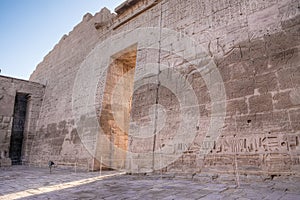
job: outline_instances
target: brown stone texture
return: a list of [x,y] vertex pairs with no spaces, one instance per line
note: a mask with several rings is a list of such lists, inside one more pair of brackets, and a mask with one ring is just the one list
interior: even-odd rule
[[[34,130],[31,142],[25,144],[31,149],[26,155],[30,163],[46,164],[49,159],[62,163],[77,163],[80,167],[98,168],[101,154],[109,155],[110,164],[105,163],[107,167],[125,168],[130,171],[141,172],[145,169],[154,169],[161,164],[159,151],[163,148],[170,147],[165,155],[171,157],[182,150],[181,156],[161,168],[165,172],[185,172],[250,173],[299,173],[300,106],[300,27],[299,2],[295,0],[240,0],[236,1],[182,0],[128,0],[116,9],[117,15],[104,8],[94,15],[86,14],[83,19],[69,34],[64,36],[54,48],[37,67],[29,79],[45,85],[45,91],[40,109],[34,108],[38,121]],[[153,44],[153,48],[140,48],[139,44],[117,55],[110,55],[111,62],[104,75],[100,76],[95,97],[95,108],[100,126],[111,143],[126,152],[120,154],[107,147],[100,146],[99,141],[87,134],[85,138],[93,152],[87,150],[81,141],[72,110],[73,91],[77,73],[84,61],[96,54],[90,54],[102,42],[125,31],[131,32],[145,27],[157,27],[161,32],[158,39],[158,44]],[[191,63],[183,57],[189,54],[189,46],[168,43],[172,35],[163,34],[164,29],[176,31],[178,42],[184,35],[191,38],[207,52],[196,56],[205,58],[199,64]],[[0,127],[9,127],[13,105],[8,103],[2,111],[1,102],[11,102],[14,98],[14,91],[0,97]],[[186,126],[185,130],[195,133],[195,138],[186,144],[182,139],[175,140],[182,123]],[[182,109],[182,101],[189,103],[192,99],[186,86],[177,85],[181,79],[190,84],[198,103]],[[145,71],[148,63],[158,63],[158,70],[138,81],[137,76]],[[208,131],[218,132],[220,136],[213,141],[206,141]],[[165,66],[179,73],[181,78],[172,78],[173,74],[162,68]],[[207,70],[208,60],[212,60],[217,67],[213,70]],[[165,79],[169,79],[174,91],[163,85]],[[87,125],[92,122],[88,113],[82,117]],[[214,124],[225,113],[224,124]],[[129,164],[133,159],[141,160],[137,165]],[[217,70],[222,80],[212,77]],[[145,83],[142,87],[135,88],[137,81]],[[221,97],[222,85],[225,90],[225,98]],[[114,48],[116,44],[112,40],[108,48]],[[211,150],[203,155],[203,146]],[[173,53],[164,49],[168,47],[174,47]],[[129,76],[123,75],[130,70],[134,72]],[[227,106],[224,112],[221,108],[222,103]],[[123,85],[118,82],[125,77],[125,81]],[[150,153],[146,160],[143,153]],[[221,126],[217,131],[213,129],[217,125]],[[128,152],[136,153],[132,158]],[[134,135],[142,132],[148,135]],[[199,113],[191,115],[196,109]],[[191,122],[198,120],[196,125]]]

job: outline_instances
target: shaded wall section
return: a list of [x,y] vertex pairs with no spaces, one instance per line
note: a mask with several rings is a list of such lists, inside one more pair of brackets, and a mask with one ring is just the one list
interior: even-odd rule
[[23,138],[24,128],[26,120],[26,115],[28,99],[28,94],[18,93],[16,95],[14,109],[13,119],[12,132],[11,136],[9,156],[11,160],[13,165],[16,164],[22,164],[22,158],[21,158],[23,142]]
[[[35,137],[35,131],[38,121],[40,108],[42,104],[45,87],[41,84],[8,77],[0,76],[0,154],[1,152],[0,162],[1,166],[11,165],[11,157],[16,158],[16,163],[20,163],[28,161],[33,141]],[[11,146],[12,133],[14,132],[16,136]],[[18,141],[16,145],[14,141]],[[10,151],[10,147],[14,148]]]

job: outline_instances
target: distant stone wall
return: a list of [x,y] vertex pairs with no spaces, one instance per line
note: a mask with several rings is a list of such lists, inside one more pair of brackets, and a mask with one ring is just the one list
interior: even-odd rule
[[14,114],[15,98],[17,93],[27,94],[27,106],[26,121],[24,127],[23,137],[22,156],[22,161],[28,161],[28,157],[31,151],[32,143],[34,139],[35,135],[35,131],[37,124],[39,116],[40,106],[41,108],[44,92],[44,86],[38,83],[31,82],[12,78],[8,77],[0,76],[0,166],[11,165],[11,161],[9,157],[10,144],[11,140],[12,128],[14,120]]
[[[133,155],[127,154],[126,161],[116,162],[119,167],[122,162],[129,171],[136,172],[161,169],[165,172],[208,172],[229,173],[233,172],[248,173],[298,173],[300,164],[300,80],[300,15],[299,2],[295,0],[241,0],[237,1],[181,0],[155,0],[141,1],[129,0],[116,10],[118,15],[112,14],[105,8],[94,16],[87,14],[68,36],[64,36],[39,66],[29,79],[46,85],[45,95],[39,118],[36,136],[30,157],[33,162],[45,163],[49,158],[61,162],[95,163],[93,157],[99,160],[103,157],[105,165],[113,167],[115,162],[109,162],[109,158],[124,158],[123,151],[119,156],[114,145],[107,146],[98,138],[97,133],[92,133],[79,128],[74,113],[74,86],[83,68],[90,69],[103,58],[106,52],[111,52],[119,46],[120,38],[137,33],[140,28],[155,27],[159,30],[156,39],[148,48],[141,48],[142,41],[137,42],[135,74],[135,82],[140,81],[137,77],[145,72],[147,64],[155,62],[158,66],[155,73],[142,79],[146,83],[143,87],[135,88],[132,99],[129,134],[123,146],[128,146],[128,151],[137,153]],[[119,77],[105,74],[95,76],[100,82],[95,88],[88,84],[94,74],[102,70],[86,71],[90,76],[82,80],[82,94],[95,94],[95,105],[77,104],[75,110],[88,106],[95,107],[100,115],[102,102],[98,102],[104,92],[104,88],[110,86],[105,77],[116,78],[111,83],[116,83]],[[186,90],[186,86],[180,86],[180,78],[172,78],[172,71],[178,72],[183,81],[192,87],[197,103],[189,105],[189,109],[181,111],[182,101],[188,103],[192,98]],[[181,154],[171,162],[163,163],[161,154],[164,148],[168,149],[163,156]],[[88,127],[92,125],[91,113],[86,113],[79,121]],[[184,134],[177,138],[181,123],[185,132],[194,134],[190,141],[185,141]],[[121,139],[110,127],[103,127],[114,140],[113,145]],[[189,37],[195,44],[195,50],[180,42]],[[143,38],[140,34],[134,36],[128,42]],[[169,84],[174,90],[162,85],[167,79]],[[210,131],[219,137],[214,138],[207,135]],[[191,51],[197,52],[193,58],[188,57]],[[100,123],[114,119],[101,119],[99,115]],[[139,138],[145,130],[147,138]],[[152,35],[145,32],[145,41]],[[221,76],[217,81],[214,77],[215,73]],[[107,46],[100,48],[103,40]],[[169,74],[164,70],[163,65],[168,68]],[[220,95],[224,89],[225,96]],[[152,106],[160,103],[160,107]],[[113,60],[115,55],[109,55]],[[140,131],[140,135],[133,135]],[[184,99],[179,99],[177,94]]]

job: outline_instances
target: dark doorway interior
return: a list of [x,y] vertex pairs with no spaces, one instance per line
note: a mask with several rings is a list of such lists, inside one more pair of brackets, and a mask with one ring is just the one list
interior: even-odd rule
[[28,94],[18,93],[16,95],[15,102],[13,120],[12,132],[11,136],[10,149],[9,154],[13,165],[17,165],[22,164],[21,159],[22,146],[23,138],[24,127],[26,115],[27,104]]

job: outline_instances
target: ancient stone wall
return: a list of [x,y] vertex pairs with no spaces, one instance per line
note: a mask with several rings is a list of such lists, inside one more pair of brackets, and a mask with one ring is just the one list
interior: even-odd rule
[[[299,108],[300,99],[299,95],[300,61],[299,46],[300,42],[299,31],[299,2],[295,1],[196,1],[169,1],[162,5],[163,13],[162,23],[164,27],[180,31],[192,37],[205,47],[213,57],[222,77],[226,92],[226,118],[219,139],[214,143],[211,153],[201,158],[199,151],[206,130],[200,128],[199,137],[183,156],[165,170],[174,170],[185,171],[189,169],[204,171],[233,172],[237,170],[247,173],[269,172],[273,173],[296,172],[299,168]],[[204,86],[203,81],[197,75],[190,81],[197,92],[202,120],[199,127],[207,127],[205,121],[211,120],[211,105],[212,101],[210,91]]]
[[[31,82],[12,78],[8,77],[0,76],[0,142],[0,165],[2,166],[7,165],[11,165],[10,155],[10,151],[11,137],[13,129],[13,124],[20,125],[22,126],[23,134],[23,145],[18,148],[22,148],[21,152],[22,157],[21,158],[23,162],[28,161],[28,157],[31,151],[32,143],[35,137],[36,132],[35,131],[38,122],[39,116],[40,106],[41,108],[44,92],[44,86],[38,83]],[[26,110],[25,122],[23,118],[14,118],[15,101],[16,97],[19,93],[26,97],[27,104],[25,108],[21,108]],[[14,129],[17,130],[17,127]]]
[[[29,80],[37,81],[46,85],[45,95],[39,118],[39,124],[31,155],[32,162],[46,162],[49,158],[61,162],[91,163],[94,156],[99,160],[103,158],[103,164],[120,167],[125,161],[127,170],[134,172],[157,170],[172,172],[193,172],[288,173],[295,173],[299,172],[300,102],[300,34],[299,2],[295,0],[240,0],[236,1],[180,0],[129,0],[116,9],[117,15],[112,14],[105,8],[94,16],[87,14],[68,36],[64,36],[38,67]],[[123,50],[133,45],[137,45],[133,96],[131,106],[120,108],[122,112],[131,109],[129,131],[128,136],[114,132],[117,128],[110,107],[114,105],[111,91],[120,78],[120,74],[114,74],[108,63],[101,65],[101,61],[109,57],[111,63],[118,63],[115,54],[106,55],[110,52],[118,53],[117,49],[124,46]],[[91,112],[85,113],[77,121],[74,110],[84,110],[85,107],[95,107],[104,135],[113,134],[114,141],[107,147],[95,131],[100,127],[94,126]],[[95,100],[90,104],[86,101],[78,102],[89,95]],[[116,152],[118,146],[127,147],[128,152]],[[96,86],[90,85],[94,76],[97,80]],[[128,118],[119,119],[121,126]],[[110,158],[122,159],[114,163]],[[105,116],[105,109],[101,106],[110,108]],[[143,76],[151,69],[151,75]],[[74,94],[79,94],[78,99],[74,98]],[[105,90],[110,85],[110,90]]]
[[38,65],[34,73],[31,75],[30,80],[40,82],[46,85],[45,96],[40,114],[39,123],[37,130],[37,137],[34,142],[33,149],[31,156],[32,161],[46,165],[50,159],[63,165],[67,165],[76,163],[83,168],[91,167],[94,162],[93,157],[82,145],[76,131],[72,111],[72,95],[74,82],[79,66],[88,54],[98,42],[110,35],[108,28],[111,24],[114,16],[110,11],[104,8],[94,16],[90,14],[86,14],[83,18],[82,22],[77,25],[68,35],[64,35],[60,41],[49,54],[45,56],[44,61]]

